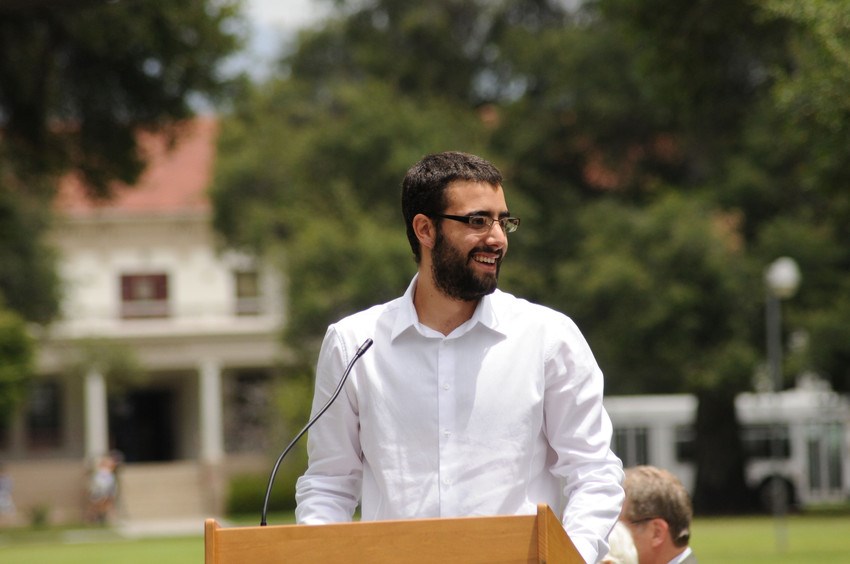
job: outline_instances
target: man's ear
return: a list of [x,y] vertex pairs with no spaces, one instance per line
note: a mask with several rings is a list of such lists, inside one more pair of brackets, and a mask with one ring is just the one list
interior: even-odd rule
[[655,518],[650,522],[651,530],[651,537],[650,541],[652,546],[655,547],[662,545],[666,540],[670,539],[669,524],[664,520],[660,518]]
[[412,221],[413,230],[422,247],[424,248],[433,249],[436,238],[436,227],[433,221],[423,214],[417,214]]

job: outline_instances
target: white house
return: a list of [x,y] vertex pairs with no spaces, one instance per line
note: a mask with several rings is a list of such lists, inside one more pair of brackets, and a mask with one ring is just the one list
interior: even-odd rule
[[[271,407],[266,384],[284,359],[280,332],[285,316],[279,271],[254,257],[223,251],[211,226],[211,205],[207,195],[213,169],[217,124],[213,118],[200,118],[184,124],[173,148],[160,136],[145,135],[139,139],[150,163],[135,187],[118,186],[115,199],[97,204],[86,198],[79,181],[65,177],[56,203],[59,219],[53,230],[64,288],[61,317],[40,336],[37,379],[27,404],[0,434],[0,459],[14,479],[14,496],[22,521],[32,509],[47,512],[52,522],[80,520],[86,507],[86,479],[96,458],[118,450],[125,459],[119,470],[119,517],[130,520],[212,516],[221,514],[227,475],[241,470],[262,468],[268,463],[263,412]],[[140,365],[142,377],[128,378],[109,373],[101,360],[109,356]]]

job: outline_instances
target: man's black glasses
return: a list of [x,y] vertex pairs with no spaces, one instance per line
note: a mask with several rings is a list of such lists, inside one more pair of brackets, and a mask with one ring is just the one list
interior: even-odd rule
[[432,217],[437,217],[466,223],[475,230],[489,230],[495,222],[498,222],[505,233],[511,233],[516,231],[520,224],[520,219],[515,217],[501,217],[497,219],[484,215],[474,215],[462,216],[442,214],[436,214]]

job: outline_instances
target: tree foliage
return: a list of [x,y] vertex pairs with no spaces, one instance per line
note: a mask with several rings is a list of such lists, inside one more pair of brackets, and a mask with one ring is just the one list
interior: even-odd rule
[[[683,392],[721,387],[741,392],[749,382],[722,382],[719,364],[747,331],[746,318],[759,308],[746,298],[753,293],[751,276],[734,223],[697,198],[684,199],[680,194],[670,194],[642,210],[609,200],[586,205],[579,215],[580,229],[585,234],[574,257],[556,266],[556,284],[549,296],[560,309],[571,312],[594,345],[594,351],[607,373],[606,390],[615,394]],[[745,359],[750,366],[757,353],[751,350]],[[628,347],[620,340],[629,337]]]
[[0,312],[6,346],[0,342],[0,405],[7,406],[20,398],[18,384],[31,375],[32,363],[20,361],[21,344],[28,340],[25,323],[8,323],[11,315],[29,322],[47,323],[57,315],[59,306],[59,283],[53,252],[45,240],[57,178],[65,174],[78,174],[94,197],[107,198],[114,179],[132,185],[146,161],[136,145],[136,135],[142,130],[167,132],[174,121],[191,116],[193,99],[200,95],[212,100],[229,93],[229,80],[218,71],[221,61],[239,46],[239,0],[183,0],[172,2],[69,0],[62,2],[0,2]]
[[8,307],[30,321],[44,323],[52,319],[57,310],[59,297],[59,284],[55,266],[54,252],[38,235],[44,232],[50,223],[42,199],[27,194],[4,190],[0,187],[0,307]]
[[798,296],[786,303],[786,331],[803,337],[787,359],[787,386],[796,373],[814,370],[840,390],[850,390],[850,246],[849,148],[850,2],[846,0],[699,1],[673,4],[659,0],[589,0],[579,4],[542,0],[461,1],[337,0],[335,13],[324,25],[304,33],[282,62],[280,76],[250,93],[225,125],[215,192],[218,227],[233,244],[283,248],[289,262],[290,334],[319,337],[327,324],[343,314],[398,294],[412,269],[402,242],[397,187],[406,167],[431,150],[459,149],[482,153],[503,168],[511,211],[524,218],[502,273],[503,287],[555,307],[578,319],[606,374],[609,393],[695,392],[701,400],[697,418],[697,506],[704,511],[734,510],[747,500],[733,397],[751,386],[763,353],[763,270],[773,259],[786,254],[800,263],[804,280]]
[[288,80],[270,85],[244,100],[236,115],[223,126],[213,197],[216,210],[216,225],[234,244],[283,254],[289,281],[289,336],[307,341],[321,337],[329,323],[341,316],[400,294],[416,268],[401,222],[400,181],[408,167],[426,153],[450,147],[483,149],[486,135],[476,117],[437,100],[418,102],[404,97],[385,85],[374,81],[356,87],[343,83],[314,96],[313,83]]
[[2,425],[11,414],[24,395],[28,379],[33,372],[34,352],[35,344],[27,332],[23,319],[15,313],[0,306],[0,425]]
[[131,185],[143,167],[143,157],[136,152],[136,135],[141,128],[160,129],[173,120],[191,116],[190,97],[194,94],[217,95],[225,83],[215,66],[238,46],[236,33],[227,27],[235,22],[239,0],[213,1],[184,0],[179,2],[92,2],[49,9],[36,6],[0,9],[0,107],[4,134],[3,146],[22,181],[72,170],[81,175],[95,195],[106,196],[110,180],[119,179]]

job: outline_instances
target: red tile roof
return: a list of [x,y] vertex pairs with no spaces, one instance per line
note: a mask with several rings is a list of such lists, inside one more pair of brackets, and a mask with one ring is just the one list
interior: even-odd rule
[[147,161],[147,166],[134,186],[116,182],[113,187],[113,197],[105,201],[95,201],[87,196],[83,185],[77,175],[69,174],[61,179],[55,205],[57,212],[66,217],[81,218],[106,215],[128,217],[196,214],[208,214],[211,206],[206,192],[212,180],[218,125],[214,117],[199,117],[181,125],[174,145],[170,146],[166,135],[140,134],[139,146]]

